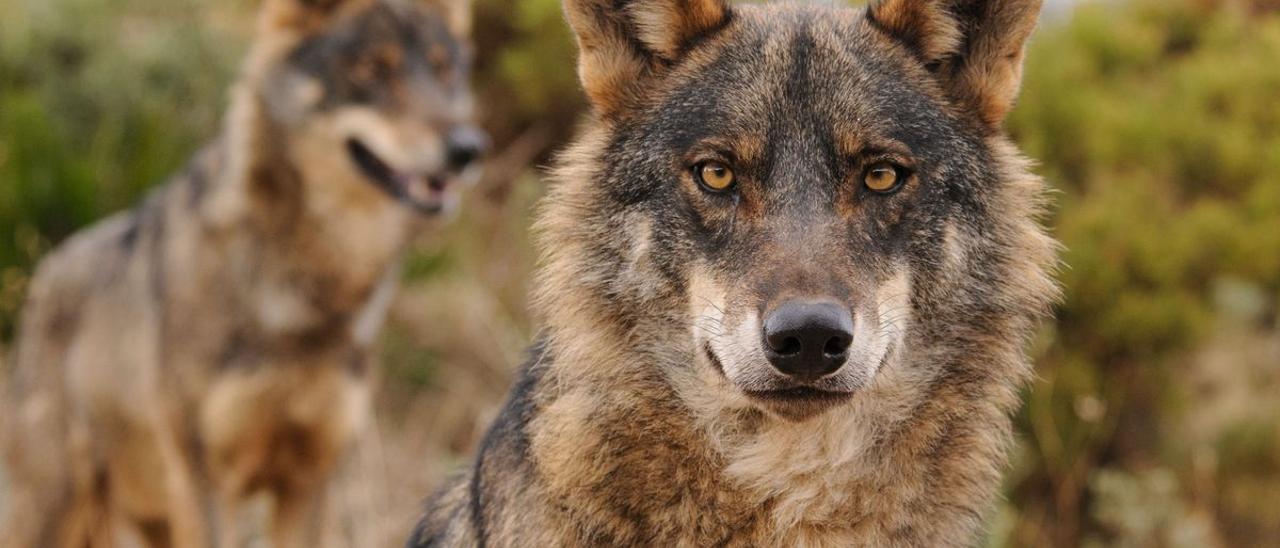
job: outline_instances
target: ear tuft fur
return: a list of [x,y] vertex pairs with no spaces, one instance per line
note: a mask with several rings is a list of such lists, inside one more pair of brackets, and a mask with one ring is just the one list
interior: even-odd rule
[[473,18],[471,0],[419,0],[420,3],[440,14],[450,30],[456,36],[461,37],[470,36]]
[[730,7],[726,0],[565,0],[566,17],[577,38],[580,51],[579,72],[585,91],[599,112],[607,116],[621,109],[627,98],[652,72],[678,60],[688,49],[726,24],[730,17]]
[[634,23],[637,38],[645,47],[665,60],[674,60],[687,47],[698,38],[708,32],[720,27],[727,17],[728,6],[721,1],[705,0],[667,0],[663,1],[635,1],[626,5],[626,12]]
[[999,127],[1015,102],[1021,81],[1025,45],[1037,22],[1043,0],[877,0],[868,9],[868,18],[877,26],[912,50],[926,65],[932,67],[944,85],[959,99],[972,108],[983,125],[993,129]]
[[888,33],[902,42],[927,64],[932,64],[959,51],[963,41],[958,21],[948,9],[948,2],[912,0],[883,0],[873,4],[868,11],[869,18]]

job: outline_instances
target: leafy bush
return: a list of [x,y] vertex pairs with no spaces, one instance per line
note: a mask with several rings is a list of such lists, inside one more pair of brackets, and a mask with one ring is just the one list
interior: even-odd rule
[[209,7],[213,4],[194,0],[63,0],[55,3],[32,0],[0,0],[0,109],[0,285],[0,334],[7,338],[20,300],[22,282],[40,253],[75,230],[105,214],[128,207],[145,190],[175,170],[199,143],[215,134],[227,84],[244,42],[232,29],[240,21]]
[[[1040,374],[1022,418],[1026,455],[1011,490],[1011,507],[1021,509],[1015,544],[1114,542],[1126,545],[1174,545],[1175,527],[1134,525],[1182,523],[1197,529],[1190,545],[1201,545],[1220,535],[1235,545],[1280,543],[1280,512],[1231,495],[1247,485],[1259,501],[1279,498],[1275,451],[1277,406],[1271,401],[1279,382],[1280,355],[1252,359],[1238,349],[1210,365],[1201,352],[1228,337],[1244,347],[1264,347],[1276,340],[1276,304],[1280,289],[1280,15],[1228,2],[1143,2],[1085,4],[1065,26],[1045,28],[1032,47],[1022,102],[1010,122],[1015,136],[1060,191],[1054,226],[1067,249],[1062,277],[1067,297],[1045,339]],[[1222,411],[1195,381],[1212,364],[1218,377],[1244,377],[1260,383],[1243,396],[1257,399],[1249,412],[1220,418],[1208,431],[1193,432],[1188,425]],[[1270,426],[1233,434],[1239,423],[1270,418]],[[1165,501],[1138,505],[1144,490]]]

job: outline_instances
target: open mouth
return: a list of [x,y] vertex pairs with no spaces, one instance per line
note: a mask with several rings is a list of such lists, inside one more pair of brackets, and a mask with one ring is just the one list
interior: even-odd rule
[[449,177],[441,174],[435,175],[417,175],[398,172],[358,139],[351,138],[346,141],[348,152],[353,162],[361,172],[370,182],[393,198],[424,214],[438,214],[445,209],[449,197],[448,192],[450,185]]

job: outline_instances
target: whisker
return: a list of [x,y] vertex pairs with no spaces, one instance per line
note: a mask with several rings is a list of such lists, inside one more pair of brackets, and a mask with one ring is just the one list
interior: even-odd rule
[[699,295],[696,297],[704,301],[708,305],[717,310],[721,315],[725,315],[725,311],[719,306],[708,298],[704,296]]
[[740,194],[734,192],[732,196],[734,206],[729,225],[729,232],[731,235],[736,226],[736,218],[738,213],[740,202]]

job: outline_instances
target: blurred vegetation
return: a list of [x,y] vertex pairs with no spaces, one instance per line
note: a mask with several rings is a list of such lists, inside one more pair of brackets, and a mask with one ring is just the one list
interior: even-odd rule
[[225,88],[245,40],[229,30],[237,20],[214,10],[197,10],[198,0],[62,1],[0,0],[0,334],[11,335],[13,317],[20,304],[22,280],[43,251],[75,230],[108,213],[128,207],[140,194],[175,170],[200,143],[212,135],[225,103]]
[[[1040,374],[1019,417],[1020,442],[1004,503],[993,519],[990,545],[1278,546],[1280,533],[1280,229],[1280,2],[1209,0],[1087,2],[1067,17],[1047,22],[1032,46],[1022,102],[1009,122],[1013,134],[1059,192],[1051,223],[1066,246],[1065,301],[1035,347]],[[140,193],[178,168],[195,146],[216,134],[225,94],[246,41],[251,2],[200,0],[0,0],[0,340],[10,335],[25,278],[40,255],[73,231],[136,200]],[[498,144],[495,166],[446,237],[427,238],[409,260],[407,287],[389,328],[384,374],[393,411],[431,418],[425,428],[443,447],[407,450],[406,468],[430,476],[444,468],[413,465],[469,450],[500,396],[529,328],[523,292],[533,260],[526,233],[530,208],[542,189],[536,168],[571,132],[583,106],[573,70],[573,49],[556,0],[477,0],[477,86],[487,126]]]
[[1062,277],[1067,296],[1046,336],[1039,361],[1040,380],[1030,391],[1022,419],[1024,452],[1010,487],[1010,508],[1019,511],[1014,537],[1019,545],[1112,544],[1130,546],[1280,545],[1280,370],[1277,302],[1280,298],[1280,14],[1263,3],[1197,1],[1084,4],[1064,27],[1045,28],[1033,45],[1023,98],[1011,121],[1012,133],[1060,192],[1054,227],[1067,249]]

